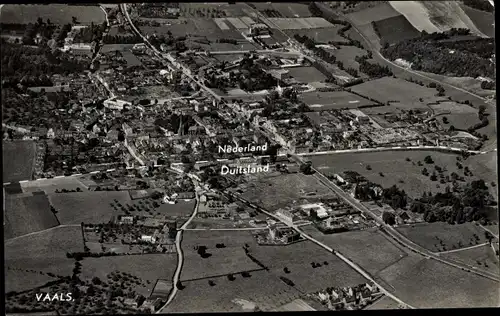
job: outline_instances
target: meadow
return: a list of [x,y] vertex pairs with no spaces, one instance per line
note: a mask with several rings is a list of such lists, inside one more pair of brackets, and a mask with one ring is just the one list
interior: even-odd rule
[[14,141],[10,142],[2,141],[3,172],[3,183],[10,182],[16,182],[24,180],[31,180],[33,175],[36,151],[36,144],[32,141]]
[[85,5],[85,6],[61,4],[32,4],[26,5],[10,4],[2,5],[0,16],[2,23],[21,24],[35,23],[39,17],[45,21],[49,18],[51,23],[58,24],[67,24],[73,21],[72,17],[76,17],[78,24],[89,25],[92,23],[99,24],[105,22],[105,15],[98,5],[92,6]]

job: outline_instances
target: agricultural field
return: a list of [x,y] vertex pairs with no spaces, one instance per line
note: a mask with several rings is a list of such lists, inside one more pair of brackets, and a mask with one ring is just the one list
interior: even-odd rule
[[320,17],[311,17],[309,18],[270,18],[266,19],[274,26],[278,26],[276,27],[283,30],[298,29],[310,29],[325,28],[329,28],[334,25]]
[[121,273],[127,273],[133,275],[139,283],[132,282],[132,286],[137,293],[147,297],[151,295],[158,279],[171,280],[175,271],[177,263],[177,256],[174,254],[150,254],[148,255],[140,255],[118,256],[95,258],[87,258],[82,261],[82,267],[81,278],[85,280],[90,280],[94,277],[98,277],[102,280],[106,280],[109,274],[117,271]]
[[[246,255],[243,248],[245,244],[255,244],[254,238],[249,231],[185,231],[183,235],[183,243],[184,263],[181,275],[181,280],[190,280],[241,272],[261,269],[261,267],[252,261]],[[211,255],[206,258],[202,258],[194,248],[202,245],[207,247],[207,253]],[[222,243],[227,247],[223,248],[216,248],[216,243]]]
[[435,260],[429,260],[415,254],[411,254],[395,264],[389,267],[380,273],[381,278],[393,287],[399,298],[405,302],[417,308],[440,308],[491,307],[498,306],[499,302],[499,291],[498,282],[493,281],[462,270],[460,269],[448,266]]
[[132,202],[127,191],[88,191],[87,192],[67,193],[57,193],[48,195],[50,202],[57,212],[56,216],[59,220],[61,224],[80,224],[81,222],[90,223],[101,223],[108,222],[112,217],[123,213],[117,208],[113,208],[110,204],[115,199],[119,201],[122,205]]
[[243,3],[227,4],[229,3],[180,3],[179,5],[181,12],[193,12],[197,10],[206,11],[212,9],[216,9],[225,12],[226,16],[231,17],[236,17],[243,16],[247,15],[246,11],[250,8]]
[[330,110],[334,109],[357,108],[373,104],[375,103],[364,98],[348,92],[346,91],[334,91],[332,92],[312,92],[302,93],[299,97],[299,99],[308,105],[311,110],[316,111]]
[[[314,40],[318,43],[326,44],[332,41],[344,42],[348,43],[346,39],[338,34],[338,30],[343,26],[339,25],[332,25],[329,27],[324,28],[306,29],[287,29],[283,31],[286,34],[292,38],[296,33],[301,36],[306,36]],[[275,34],[276,32],[272,33]]]
[[294,3],[290,2],[290,3],[285,2],[281,3],[277,2],[278,3],[267,3],[262,2],[258,3],[253,3],[257,10],[261,11],[266,10],[274,10],[278,12],[282,17],[286,18],[311,17],[311,14],[308,8],[308,5],[299,3]]
[[412,83],[402,79],[390,77],[385,77],[374,80],[368,82],[353,86],[350,89],[358,94],[369,97],[383,103],[390,101],[398,101],[391,104],[395,107],[406,109],[413,109],[417,108],[428,109],[426,104],[432,102],[444,99],[436,96],[437,92],[436,89],[423,87],[415,83]]
[[[7,288],[26,288],[32,285],[34,281],[42,283],[46,280],[43,276],[48,273],[52,273],[56,276],[70,276],[74,267],[74,260],[66,257],[66,252],[72,252],[83,251],[83,238],[80,226],[74,227],[61,227],[16,239],[5,241],[5,267],[12,270],[13,273],[7,273],[5,283]],[[34,271],[21,275],[14,269],[26,269]],[[37,273],[40,277],[32,276]],[[26,278],[22,277],[25,274]]]
[[159,213],[162,215],[170,216],[175,217],[181,217],[190,216],[195,208],[196,202],[195,200],[186,201],[180,200],[182,201],[179,201],[175,204],[160,204],[159,208],[155,209],[155,212]]
[[318,198],[332,195],[332,192],[325,186],[318,181],[313,175],[293,174],[266,173],[256,175],[256,180],[248,183],[246,188],[243,189],[242,197],[247,200],[251,201],[270,210],[274,210],[291,204],[291,202],[303,198]]
[[399,308],[399,304],[391,298],[387,296],[383,296],[374,303],[368,306],[365,310],[386,310],[397,309]]
[[[463,169],[459,170],[456,165],[456,154],[428,151],[422,151],[393,151],[362,153],[352,153],[329,155],[308,156],[308,158],[320,172],[331,175],[345,171],[355,171],[366,177],[370,181],[380,184],[382,187],[387,188],[395,185],[406,192],[410,197],[419,198],[425,192],[433,192],[433,194],[440,192],[444,192],[446,184],[440,184],[439,181],[434,182],[430,181],[429,176],[424,176],[422,173],[423,168],[427,168],[431,175],[435,165],[448,169],[444,173],[445,176],[455,172],[460,176],[464,176]],[[431,156],[435,163],[433,164],[425,164],[424,159],[427,155]],[[466,160],[464,166],[469,166],[474,175],[474,164],[470,164]],[[418,166],[418,161],[422,161],[422,166]],[[371,166],[371,170],[367,170],[367,166]],[[411,161],[406,161],[407,157]],[[378,173],[382,172],[383,176]],[[474,176],[473,179],[478,177]]]
[[401,250],[398,245],[386,238],[375,229],[369,229],[365,230],[332,234],[324,234],[319,231],[313,226],[307,226],[302,228],[302,230],[316,239],[335,249],[358,264],[370,274],[376,276],[378,272],[393,264],[407,255],[405,251]]
[[[468,247],[486,242],[485,234],[484,231],[473,223],[466,223],[458,225],[452,225],[442,222],[436,222],[434,223],[423,223],[401,226],[395,228],[402,234],[415,243],[433,252],[439,252]],[[476,241],[476,239],[474,235],[478,236]]]
[[489,271],[493,273],[499,274],[500,271],[498,262],[498,258],[495,254],[490,244],[487,244],[482,246],[474,248],[457,251],[456,252],[442,253],[440,256],[444,258],[449,259],[456,261],[461,262],[467,265],[475,266],[483,270]]
[[378,21],[390,18],[401,15],[401,14],[392,8],[392,6],[387,3],[381,3],[369,8],[348,14],[347,17],[357,26],[368,24],[374,21]]
[[321,82],[325,80],[326,80],[326,76],[314,67],[295,67],[289,69],[289,75],[299,82],[304,83],[317,82]]
[[172,281],[170,280],[158,280],[154,287],[153,291],[152,296],[156,297],[160,297],[167,298],[172,288]]
[[32,141],[16,141],[10,142],[2,141],[3,173],[3,183],[10,182],[16,182],[24,180],[31,180],[33,176],[34,167],[36,155],[36,143]]
[[[270,272],[277,276],[284,276],[295,283],[295,288],[303,293],[308,293],[335,286],[341,287],[363,283],[367,281],[363,276],[359,274],[348,265],[331,253],[324,249],[309,241],[303,241],[284,246],[260,246],[250,247],[250,251],[251,255],[268,267]],[[311,262],[319,263],[321,266],[313,268]],[[290,273],[283,272],[285,267],[289,269]]]
[[92,6],[84,6],[60,4],[28,5],[6,4],[1,7],[0,12],[0,19],[2,23],[11,24],[22,24],[35,23],[40,16],[45,22],[48,18],[52,24],[65,24],[72,23],[72,17],[76,17],[79,24],[90,25],[91,23],[100,24],[105,21],[105,15],[98,5]]
[[390,44],[409,39],[415,38],[420,36],[420,32],[413,27],[403,15],[396,16],[381,20],[375,22],[375,26],[378,31],[380,35],[381,41],[382,44],[386,43]]
[[47,194],[53,194],[57,190],[61,191],[63,189],[70,190],[74,190],[79,189],[83,191],[87,191],[88,187],[83,184],[75,177],[63,177],[65,178],[39,179],[35,181],[31,181],[20,183],[23,192],[28,193],[43,191]]
[[24,271],[27,270],[32,270],[30,269],[21,269],[13,267],[5,268],[5,293],[13,291],[18,292],[25,291],[37,287],[42,286],[51,281],[57,280],[54,278],[49,276],[44,272],[38,272]]
[[[183,312],[196,313],[219,312],[233,312],[250,311],[245,305],[249,305],[251,311],[256,305],[260,310],[267,311],[289,302],[300,297],[301,293],[296,289],[287,285],[276,276],[269,272],[262,270],[263,271],[252,272],[250,277],[245,278],[238,274],[234,275],[235,279],[231,281],[225,276],[214,278],[191,281],[185,281],[181,283],[185,288],[179,291],[175,299],[168,305],[166,309],[160,310],[160,313],[178,313]],[[212,287],[208,283],[210,279],[216,284]]]
[[11,195],[5,196],[5,238],[8,239],[47,229],[57,226],[59,224],[57,218],[51,211],[49,201],[46,195],[42,193],[33,195],[27,194],[21,194],[21,196]]
[[454,114],[475,114],[477,117],[477,109],[465,104],[460,104],[456,102],[452,101],[443,101],[445,102],[440,102],[437,104],[429,104],[429,107],[436,113],[450,112]]
[[478,29],[484,34],[489,37],[495,37],[495,28],[493,24],[495,23],[495,19],[494,14],[488,12],[482,11],[469,7],[465,5],[461,5],[462,9],[471,20]]
[[156,27],[154,26],[144,26],[140,29],[147,34],[157,34],[166,36],[168,31],[170,31],[174,37],[182,37],[187,35],[197,37],[204,37],[211,42],[221,38],[245,40],[244,38],[238,30],[233,27],[231,23],[226,23],[229,29],[223,30],[218,26],[214,19],[192,18],[194,19],[181,19],[173,21],[170,25],[165,25]]

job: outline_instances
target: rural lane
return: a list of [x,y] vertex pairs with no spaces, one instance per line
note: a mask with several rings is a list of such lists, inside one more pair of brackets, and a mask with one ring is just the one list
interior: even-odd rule
[[174,274],[172,284],[172,290],[166,302],[156,313],[162,313],[162,310],[168,306],[172,302],[176,295],[178,290],[176,285],[179,280],[183,265],[184,261],[184,255],[181,246],[182,236],[183,232],[194,218],[195,218],[198,212],[200,202],[199,195],[204,191],[198,190],[199,186],[195,179],[192,178],[195,185],[196,205],[191,215],[187,221],[181,226],[177,232],[176,237],[175,244],[177,253],[178,261],[175,273]]

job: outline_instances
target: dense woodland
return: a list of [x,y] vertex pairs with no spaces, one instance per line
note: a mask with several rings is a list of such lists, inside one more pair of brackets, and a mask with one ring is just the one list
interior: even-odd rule
[[495,78],[495,67],[494,62],[490,59],[494,52],[494,39],[484,39],[480,38],[471,40],[453,41],[453,36],[468,34],[469,30],[461,30],[453,29],[447,32],[430,34],[425,33],[419,38],[402,41],[390,46],[386,45],[381,51],[384,56],[391,60],[402,59],[411,63],[413,69],[433,73],[450,76],[465,77],[477,77],[482,76],[491,78]]

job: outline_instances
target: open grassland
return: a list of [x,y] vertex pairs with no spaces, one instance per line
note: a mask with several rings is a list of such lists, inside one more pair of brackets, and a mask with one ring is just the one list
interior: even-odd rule
[[387,296],[383,296],[374,303],[368,306],[365,310],[384,310],[397,309],[399,308],[399,304],[391,298]]
[[393,286],[398,297],[405,302],[417,308],[446,308],[459,307],[464,308],[469,307],[491,307],[498,306],[499,302],[499,289],[498,282],[493,281],[459,269],[451,267],[434,260],[426,259],[414,254],[409,255],[395,264],[389,267],[380,273],[381,277],[389,284]]
[[88,191],[87,192],[67,193],[57,193],[49,195],[50,202],[57,212],[57,217],[61,224],[78,224],[82,222],[87,223],[104,223],[110,221],[112,217],[122,213],[119,208],[115,209],[109,204],[115,199],[119,201],[123,205],[132,202],[127,191]]
[[10,182],[15,182],[23,180],[31,180],[34,167],[36,152],[36,144],[32,141],[14,141],[10,142],[2,141],[3,173],[3,183]]
[[185,201],[181,200],[175,204],[160,204],[160,207],[154,210],[155,214],[159,213],[162,215],[170,216],[175,217],[181,217],[190,216],[193,211],[196,204],[196,200]]
[[305,103],[314,111],[319,111],[337,109],[356,108],[369,105],[374,104],[374,102],[346,91],[333,91],[331,92],[309,92],[301,94],[299,98]]
[[406,253],[397,246],[382,235],[375,229],[370,229],[362,231],[358,231],[330,234],[324,234],[320,232],[315,228],[311,226],[305,226],[302,230],[318,240],[338,251],[358,264],[369,273],[375,276],[382,270],[406,256]]
[[[250,251],[251,255],[268,267],[271,272],[277,276],[283,276],[291,280],[295,283],[295,288],[303,293],[308,293],[331,287],[341,287],[359,284],[367,281],[365,278],[333,254],[309,241],[304,241],[284,246],[259,246],[251,247]],[[313,262],[319,263],[321,266],[313,268],[311,264]],[[290,273],[284,273],[285,266],[289,269]]]
[[[437,222],[433,223],[423,223],[401,226],[396,229],[410,240],[427,249],[434,252],[445,251],[467,247],[486,242],[484,231],[473,223],[466,223],[458,225],[452,225],[442,222]],[[480,238],[476,241],[474,234]]]
[[436,97],[437,91],[431,88],[423,87],[417,84],[406,81],[402,79],[390,77],[385,77],[374,80],[351,87],[351,90],[363,96],[369,97],[383,103],[390,101],[399,101],[392,103],[393,106],[408,109],[422,108],[427,109],[429,108],[425,104],[444,98]]
[[295,67],[289,69],[289,74],[299,82],[303,83],[318,82],[324,81],[326,78],[326,76],[314,67]]
[[30,270],[32,269],[14,270],[11,268],[5,270],[5,293],[13,291],[18,292],[25,291],[37,287],[42,286],[48,282],[56,280],[55,278],[49,276],[45,273],[40,274],[39,272],[27,272],[24,270]]
[[157,279],[171,280],[175,271],[177,263],[177,256],[174,254],[151,254],[147,255],[113,256],[112,257],[88,258],[82,261],[82,268],[81,279],[91,280],[94,276],[106,281],[109,274],[116,271],[122,273],[124,272],[137,277],[136,282],[131,282],[131,285],[137,293],[147,297],[151,294],[156,283]]
[[348,14],[348,18],[353,21],[356,26],[368,24],[374,21],[378,21],[386,19],[400,15],[400,13],[395,10],[387,3],[382,3],[372,7],[362,10]]
[[311,14],[308,8],[308,4],[299,3],[295,3],[291,2],[287,3],[285,2],[281,3],[277,2],[278,3],[272,3],[270,4],[272,8],[273,9],[279,12],[280,12],[282,16],[288,18],[295,17],[311,17]]
[[498,258],[495,254],[490,244],[487,244],[479,247],[453,252],[440,254],[440,256],[444,258],[448,258],[455,261],[461,262],[468,265],[475,266],[493,273],[499,274],[499,263]]
[[[251,270],[262,268],[249,259],[246,255],[243,248],[245,244],[255,244],[254,238],[249,231],[186,231],[183,235],[183,240],[184,264],[181,275],[181,280],[188,280],[228,274]],[[211,255],[207,258],[202,258],[195,249],[195,246],[207,246],[207,253]],[[217,243],[223,243],[226,248],[216,248]]]
[[227,17],[234,17],[243,16],[247,15],[245,11],[249,9],[244,3],[238,3],[230,4],[222,2],[218,3],[198,3],[194,2],[192,3],[186,2],[188,3],[180,3],[179,6],[182,12],[193,12],[197,10],[201,10],[203,12],[207,10],[215,9],[220,10],[225,12]]
[[437,104],[430,104],[429,107],[434,110],[434,113],[450,113],[450,112],[454,114],[476,114],[477,117],[477,110],[472,107],[468,105],[462,104],[452,101],[443,101],[445,102],[440,102]]
[[331,25],[333,26],[323,28],[307,29],[284,29],[284,33],[291,37],[297,34],[301,36],[306,36],[314,40],[318,43],[326,44],[331,41],[347,42],[347,40],[343,37],[338,34],[338,30],[343,26],[340,25]]
[[54,214],[51,212],[48,197],[44,194],[28,195],[22,194],[21,196],[11,195],[5,196],[5,218],[6,222],[5,229],[5,235],[6,239],[20,236],[54,227],[58,225],[58,221]]
[[409,39],[415,38],[420,36],[420,32],[413,27],[403,15],[398,15],[386,19],[380,20],[375,22],[376,28],[380,35],[382,43],[388,43],[390,44]]
[[[168,31],[170,31],[174,37],[182,37],[187,35],[199,37],[203,37],[211,41],[222,38],[235,39],[244,40],[243,36],[233,27],[226,30],[221,30],[219,26],[215,23],[214,19],[204,19],[200,18],[196,19],[183,19],[175,20],[169,25],[165,25],[156,27],[148,26],[143,26],[139,29],[147,34],[155,34],[167,36]],[[231,23],[227,23],[229,27]]]
[[85,185],[80,182],[77,178],[73,177],[64,177],[66,178],[39,179],[39,180],[24,182],[20,184],[23,192],[32,192],[43,191],[47,194],[53,194],[57,190],[61,191],[62,189],[71,190],[75,190],[78,188],[83,191],[87,191],[88,189]]
[[[40,271],[44,273],[52,273],[56,275],[65,276],[71,275],[75,260],[66,258],[66,252],[72,252],[83,251],[83,239],[80,227],[59,227],[48,231],[8,241],[5,244],[5,267],[26,270],[34,270],[38,275]],[[33,277],[30,273],[25,274],[23,278],[17,278],[18,275],[14,273],[9,278],[9,274],[6,275],[6,284],[7,288],[22,288],[31,286],[33,281],[38,279]],[[44,281],[46,279],[41,279],[40,282]]]
[[249,182],[241,197],[260,205],[270,210],[274,210],[291,204],[295,200],[302,198],[313,198],[318,197],[331,196],[331,192],[327,187],[322,184],[312,175],[294,174],[288,174],[272,173],[271,175],[258,174],[255,182]]
[[[414,198],[418,198],[422,196],[423,192],[433,192],[433,194],[444,191],[447,184],[442,184],[437,181],[431,181],[429,178],[433,171],[436,165],[448,170],[442,173],[446,176],[454,172],[461,176],[464,176],[463,169],[459,170],[456,165],[456,154],[428,151],[416,151],[392,151],[365,153],[347,153],[328,155],[307,156],[308,158],[319,171],[328,175],[338,174],[344,171],[355,171],[366,177],[368,180],[378,184],[385,188],[395,185],[406,192],[410,196]],[[427,155],[431,156],[435,163],[433,164],[425,164],[424,159]],[[469,166],[470,170],[474,173],[474,164],[465,161],[464,166]],[[427,169],[430,175],[426,176],[422,174],[423,167]],[[418,166],[418,161],[422,161],[422,166]],[[407,157],[411,161],[406,161]],[[372,170],[367,170],[370,166]],[[379,175],[381,171],[383,176]]]
[[84,6],[61,4],[43,4],[33,5],[5,4],[0,10],[0,19],[2,23],[17,24],[21,24],[36,23],[38,18],[42,18],[44,22],[49,18],[51,23],[58,24],[65,24],[72,23],[72,17],[76,17],[78,23],[86,25],[90,25],[93,21],[94,24],[102,24],[105,20],[105,15],[98,5],[92,6]]
[[275,26],[280,29],[284,30],[295,29],[311,29],[324,28],[328,28],[334,26],[330,22],[320,17],[311,17],[309,18],[268,18],[268,21],[270,21],[271,25]]
[[461,8],[479,30],[484,34],[489,37],[495,37],[495,29],[494,25],[495,21],[494,13],[487,12],[478,10],[461,4]]
[[340,49],[333,50],[332,52],[335,57],[340,61],[343,63],[345,68],[353,68],[357,70],[359,70],[359,63],[354,60],[356,56],[363,56],[367,54],[366,50],[359,48],[355,46],[340,46]]
[[300,296],[300,292],[293,287],[288,286],[277,277],[266,271],[260,271],[256,272],[252,272],[250,277],[244,278],[240,275],[234,275],[235,279],[231,281],[226,277],[210,278],[216,285],[210,286],[207,279],[192,281],[187,281],[182,283],[185,288],[178,293],[172,303],[165,309],[159,311],[162,313],[178,313],[183,312],[196,313],[219,312],[238,312],[245,311],[238,302],[245,300],[255,304],[262,310],[267,311],[296,299]]

